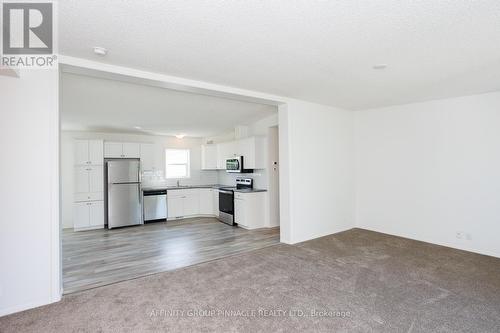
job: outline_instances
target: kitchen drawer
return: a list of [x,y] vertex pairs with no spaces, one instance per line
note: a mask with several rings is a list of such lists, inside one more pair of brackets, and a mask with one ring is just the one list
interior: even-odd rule
[[104,192],[92,192],[88,193],[75,193],[75,197],[74,200],[75,202],[90,201],[97,201],[104,200],[103,193]]
[[195,188],[189,188],[187,189],[167,189],[167,198],[170,197],[181,197],[188,196],[199,195],[199,189]]
[[167,198],[172,197],[182,197],[187,195],[188,193],[186,189],[168,189],[167,192]]
[[238,192],[234,192],[234,198],[237,199],[243,199],[243,195],[242,194]]

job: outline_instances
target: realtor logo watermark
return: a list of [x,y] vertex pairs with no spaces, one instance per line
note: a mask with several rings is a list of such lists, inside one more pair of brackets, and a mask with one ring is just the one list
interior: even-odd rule
[[52,2],[2,2],[2,46],[1,65],[14,68],[50,68],[56,65],[57,58],[54,52],[54,5]]

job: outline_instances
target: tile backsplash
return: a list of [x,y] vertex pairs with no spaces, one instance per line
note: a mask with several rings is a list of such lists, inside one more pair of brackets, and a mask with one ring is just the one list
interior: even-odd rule
[[[267,189],[267,175],[266,170],[257,170],[253,173],[246,174],[228,173],[223,170],[216,171],[192,170],[190,178],[183,179],[179,179],[181,185],[206,185],[219,184],[231,186],[235,186],[236,178],[252,178],[254,181],[254,188]],[[160,170],[152,171],[143,172],[142,179],[143,186],[175,186],[177,183],[177,179],[165,179],[164,172]]]
[[[192,169],[190,178],[179,179],[180,185],[205,185],[218,184],[218,175],[217,171],[193,170]],[[159,170],[154,171],[148,171],[142,173],[142,180],[143,186],[173,186],[177,185],[177,179],[166,179],[163,171]]]

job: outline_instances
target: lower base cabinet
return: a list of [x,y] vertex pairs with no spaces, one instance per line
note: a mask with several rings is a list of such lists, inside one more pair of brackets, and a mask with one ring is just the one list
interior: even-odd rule
[[171,190],[167,191],[167,203],[168,211],[167,209],[168,219],[173,219],[192,216],[199,215],[200,206],[199,199],[199,189],[180,189],[178,190]]
[[168,219],[170,219],[179,218],[184,216],[184,197],[180,196],[174,196],[172,195],[167,197],[167,209]]
[[202,215],[214,215],[213,206],[213,194],[214,190],[212,189],[200,189],[199,192],[199,214]]
[[91,201],[89,202],[78,202],[74,203],[74,228],[76,231],[81,230],[93,229],[104,228],[104,201]]
[[[218,215],[218,190],[209,188],[203,188],[199,189],[185,189],[171,190],[167,191],[167,195],[168,219],[176,219],[186,217],[204,215]],[[217,207],[215,207],[215,201],[217,201]]]
[[234,192],[234,215],[235,223],[244,228],[251,229],[264,228],[266,225],[266,192],[252,192],[250,193]]
[[[213,216],[218,216],[219,212],[218,196],[219,194],[217,189],[205,188],[199,189],[185,189],[171,190],[167,191],[168,219],[175,219],[206,215]],[[234,192],[234,218],[236,223],[240,226],[247,229],[254,229],[266,227],[266,192],[252,192],[248,193],[242,192]]]

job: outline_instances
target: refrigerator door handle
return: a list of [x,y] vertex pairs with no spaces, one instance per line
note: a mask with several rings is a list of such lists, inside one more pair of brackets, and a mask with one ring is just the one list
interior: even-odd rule
[[138,186],[138,200],[140,206],[141,204],[141,189],[139,184]]

